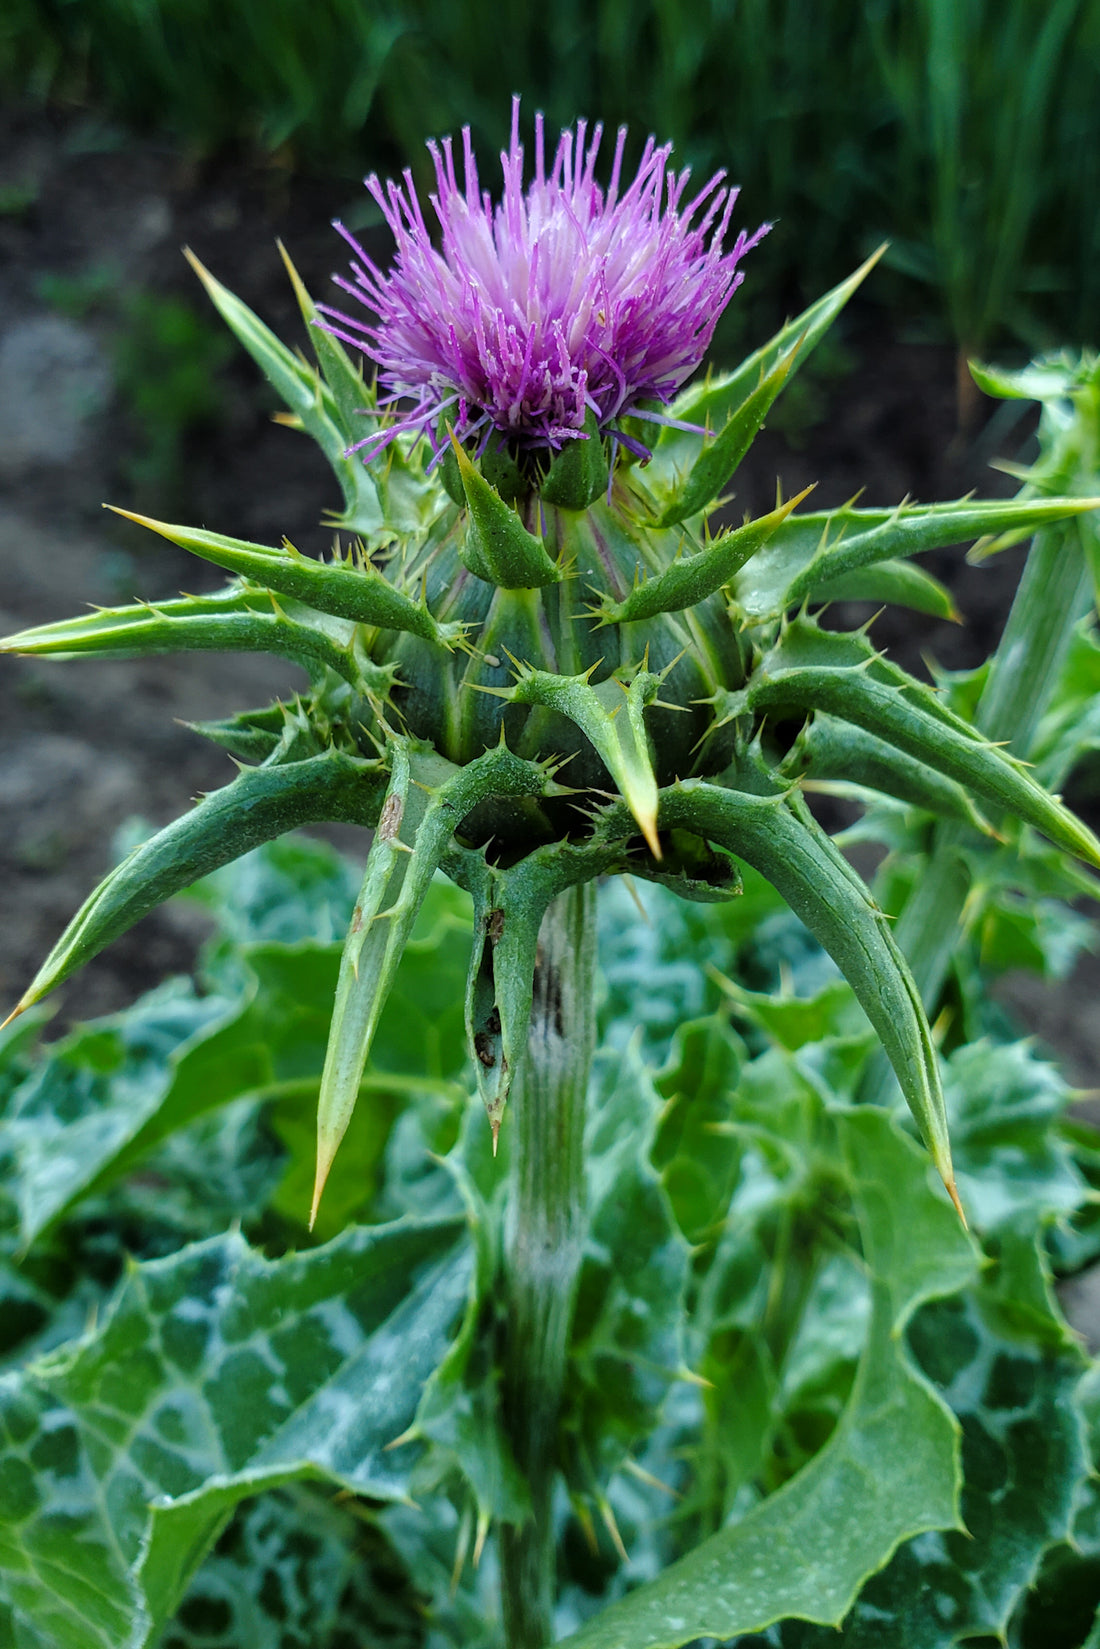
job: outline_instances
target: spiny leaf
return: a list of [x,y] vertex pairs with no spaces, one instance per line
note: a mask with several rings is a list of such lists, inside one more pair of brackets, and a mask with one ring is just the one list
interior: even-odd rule
[[365,1619],[389,1649],[416,1649],[422,1639],[422,1605],[411,1585],[403,1588],[396,1582],[394,1556],[380,1535],[364,1526],[354,1507],[340,1505],[314,1485],[293,1485],[271,1491],[241,1505],[192,1581],[158,1649],[288,1649],[291,1644],[326,1649],[357,1642]]
[[1023,532],[1096,508],[1096,500],[1045,497],[987,501],[967,499],[936,505],[901,504],[892,508],[858,509],[849,505],[833,511],[807,513],[786,522],[754,559],[751,570],[735,582],[738,607],[752,618],[778,615],[807,599],[827,599],[830,582],[895,558],[903,558],[1013,529]]
[[955,1196],[948,1131],[936,1056],[921,1002],[907,965],[892,936],[888,922],[850,866],[803,806],[796,813],[797,799],[780,794],[754,795],[692,779],[660,792],[659,824],[694,829],[748,862],[771,883],[841,969],[885,1048],[907,1101],[949,1194]]
[[109,505],[116,513],[145,527],[202,558],[283,595],[290,596],[321,612],[370,626],[406,631],[449,650],[463,636],[462,625],[438,623],[427,609],[390,582],[365,555],[355,562],[320,562],[297,551],[289,544],[280,549],[254,544],[202,530],[168,524]]
[[[267,652],[288,658],[307,669],[322,664],[356,685],[358,676],[349,651],[350,629],[291,603],[279,604],[266,590],[230,585],[224,592],[204,597],[185,596],[153,605],[140,603],[117,609],[99,609],[78,617],[38,626],[0,641],[0,652],[70,659],[89,655],[120,658],[195,650]],[[364,660],[369,675],[375,668]]]
[[948,587],[922,567],[902,560],[890,559],[815,585],[808,595],[813,602],[862,601],[903,606],[939,619],[963,622]]
[[1027,768],[952,715],[935,693],[879,657],[864,637],[832,635],[807,622],[796,620],[739,693],[721,696],[728,715],[784,709],[819,710],[856,724],[1035,827],[1058,846],[1100,868],[1100,843],[1086,826],[1034,781]]
[[[321,1192],[356,1101],[375,1025],[424,892],[439,863],[428,858],[429,837],[417,838],[427,799],[418,791],[410,798],[410,769],[408,749],[403,740],[393,740],[390,747],[390,779],[344,949],[318,1106],[318,1141],[317,1166],[310,1219],[311,1228],[316,1219]],[[418,845],[415,851],[402,836],[402,829]]]
[[[363,409],[374,396],[364,379],[361,367],[354,364],[336,337],[326,329],[317,325],[317,308],[283,243],[278,241],[278,250],[295,295],[303,319],[309,329],[309,336],[332,400],[332,408],[345,448],[357,439]],[[201,268],[196,269],[213,296],[225,291]]]
[[185,248],[184,254],[222,318],[262,370],[291,411],[305,422],[316,415],[317,399],[317,382],[315,373],[297,356],[237,297],[208,271],[189,249]]
[[[346,450],[356,437],[344,427],[348,411],[349,388],[343,375],[336,372],[331,354],[321,357],[340,385],[336,392],[302,358],[293,352],[238,298],[212,275],[186,247],[184,253],[218,312],[290,410],[294,424],[313,438],[326,456],[340,484],[345,503],[345,519],[359,530],[371,533],[385,527],[386,517],[371,471],[355,458],[346,457]],[[299,302],[309,299],[284,253]],[[373,399],[373,391],[363,384],[359,408],[368,407]]]
[[386,545],[401,535],[425,531],[439,510],[442,494],[436,478],[426,476],[417,460],[409,461],[399,442],[391,443],[379,460],[365,465],[357,453],[348,451],[361,439],[364,414],[378,418],[376,387],[365,380],[333,336],[314,324],[316,309],[283,246],[279,248],[321,367],[320,374],[289,350],[246,306],[208,272],[189,251],[185,253],[223,319],[251,355],[291,411],[284,421],[308,434],[320,446],[340,484],[345,506],[333,524],[363,535],[372,546]]
[[383,1501],[407,1497],[410,1456],[386,1449],[413,1417],[423,1381],[443,1355],[466,1294],[469,1260],[460,1221],[452,1218],[351,1230],[325,1248],[268,1263],[234,1234],[190,1247],[170,1259],[132,1268],[106,1321],[85,1339],[0,1382],[0,1423],[7,1497],[1,1594],[20,1641],[87,1649],[143,1649],[158,1638],[192,1575],[235,1505],[265,1488],[313,1478]]
[[517,513],[481,475],[451,432],[451,441],[471,522],[462,551],[464,563],[476,576],[505,589],[537,588],[561,582],[562,572],[548,554],[541,540],[526,530]]
[[459,770],[426,748],[393,736],[390,740],[391,776],[344,950],[318,1107],[318,1155],[311,1221],[315,1216],[326,1178],[357,1099],[364,1067],[377,1024],[415,918],[432,878],[449,847],[454,830],[474,807],[492,795],[541,795],[547,782],[544,770],[513,755],[503,743]]
[[[975,1273],[974,1253],[947,1208],[927,1195],[919,1153],[882,1114],[863,1110],[837,1117],[872,1284],[872,1324],[850,1402],[826,1447],[780,1490],[566,1639],[567,1649],[678,1649],[689,1637],[735,1638],[789,1616],[839,1625],[864,1581],[902,1541],[922,1530],[957,1527],[957,1429],[942,1402],[914,1371],[905,1354],[900,1330],[922,1301],[957,1290]],[[905,1470],[895,1475],[892,1466],[901,1460]]]
[[[709,420],[713,423],[728,416],[732,409],[742,406],[759,384],[773,372],[781,359],[789,359],[786,376],[792,377],[820,340],[886,249],[884,243],[852,274],[779,330],[770,341],[754,352],[732,373],[714,375],[682,392],[669,407],[669,418],[697,423]],[[655,454],[655,461],[675,452],[678,432],[669,428],[662,431]]]
[[546,504],[572,511],[583,511],[608,488],[608,459],[604,439],[600,432],[595,414],[589,409],[584,422],[584,438],[565,442],[559,452],[552,458],[547,471],[538,486],[539,495]]
[[[10,1096],[0,1123],[0,1157],[8,1166],[4,1223],[23,1254],[50,1228],[145,1166],[152,1186],[172,1171],[175,1150],[205,1150],[184,1140],[198,1122],[242,1099],[266,1107],[265,1124],[291,1154],[269,1208],[299,1231],[309,1207],[316,1130],[314,1115],[339,970],[338,932],[345,930],[360,876],[324,883],[319,843],[286,839],[221,871],[202,889],[223,933],[216,954],[206,953],[213,991],[198,997],[181,980],[168,981],[119,1014],[76,1029],[52,1045]],[[441,881],[429,890],[380,1020],[360,1093],[367,1098],[348,1160],[340,1153],[318,1224],[326,1238],[369,1209],[390,1127],[413,1095],[428,1096],[445,1112],[467,1092],[460,999],[468,949],[468,920],[462,895]],[[200,1203],[208,1177],[197,1163],[193,1196]],[[245,1212],[231,1197],[214,1222]],[[157,1191],[148,1191],[154,1221],[160,1208]]]
[[664,612],[680,611],[696,605],[731,581],[740,568],[762,548],[812,488],[806,490],[768,514],[748,522],[704,547],[681,556],[660,572],[640,583],[620,602],[605,597],[598,610],[599,624],[624,623],[646,620]]
[[866,730],[818,711],[800,733],[782,767],[785,773],[875,790],[942,817],[967,824],[982,834],[991,835],[991,829],[962,786]]
[[370,825],[376,821],[385,782],[384,764],[359,760],[330,749],[326,754],[281,767],[246,769],[231,784],[206,795],[195,808],[135,849],[99,886],[70,923],[19,1002],[17,1014],[44,997],[145,914],[204,875],[266,841],[306,823],[339,820]]
[[[1020,1320],[1019,1305],[996,1266],[989,1281],[963,1296],[927,1304],[911,1324],[910,1339],[917,1360],[961,1422],[965,1436],[962,1529],[934,1532],[903,1546],[881,1573],[870,1579],[838,1634],[787,1624],[775,1638],[779,1649],[948,1649],[979,1641],[1074,1644],[1064,1595],[1057,1597],[1047,1621],[1035,1620],[1035,1582],[1043,1556],[1060,1540],[1073,1539],[1072,1519],[1086,1496],[1089,1470],[1080,1402],[1081,1357],[1074,1347],[1047,1344]],[[1032,1630],[1017,1637],[1021,1614]]]
[[519,677],[512,689],[499,690],[499,695],[515,703],[542,705],[569,718],[584,733],[608,769],[632,813],[654,857],[660,860],[661,850],[656,828],[657,788],[644,719],[645,708],[656,701],[661,680],[643,668],[636,672],[628,686],[615,675],[593,686],[588,674],[568,677],[521,667]]
[[[216,720],[186,722],[188,728],[226,750],[231,756],[246,763],[259,765],[286,750],[287,742],[297,744],[299,739],[318,754],[323,746],[300,702],[292,706],[279,700],[258,710],[236,712],[230,716]],[[294,759],[288,755],[282,755],[283,760]]]
[[797,343],[780,357],[746,398],[729,416],[723,428],[696,458],[687,475],[661,509],[655,524],[659,528],[671,526],[690,518],[712,502],[734,473],[762,426],[767,412],[781,390],[799,352]]
[[926,506],[901,505],[883,525],[855,531],[822,549],[788,587],[787,604],[799,603],[816,586],[892,557],[905,557],[988,535],[1009,531],[1024,532],[1100,507],[1100,499],[1046,497],[991,501],[960,500],[954,503]]
[[[119,1014],[78,1027],[48,1047],[12,1093],[0,1119],[0,1152],[5,1165],[4,1235],[22,1257],[82,1196],[111,1182],[133,1162],[132,1143],[145,1133],[147,1149],[158,1141],[158,1126],[170,1109],[180,1127],[196,1116],[187,1101],[189,1054],[196,1046],[226,1041],[222,1034],[236,1017],[236,1005],[220,993],[199,997],[185,980],[169,980]],[[252,1069],[232,1051],[221,1067],[211,1061],[197,1085],[203,1103],[222,1104],[248,1086]]]

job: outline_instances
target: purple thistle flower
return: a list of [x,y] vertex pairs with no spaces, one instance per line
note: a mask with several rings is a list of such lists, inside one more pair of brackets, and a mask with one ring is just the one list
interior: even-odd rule
[[509,149],[502,156],[504,194],[498,206],[481,190],[468,127],[463,130],[464,189],[457,181],[451,138],[429,145],[438,184],[430,199],[442,234],[440,248],[433,247],[410,171],[384,187],[375,174],[365,180],[397,242],[392,272],[383,274],[341,223],[335,225],[355,252],[354,282],[336,276],[337,283],[374,313],[368,322],[323,305],[322,326],[375,361],[386,407],[409,399],[415,403],[351,448],[371,459],[400,433],[427,434],[438,452],[437,422],[444,414],[460,440],[478,439],[482,451],[496,431],[517,448],[560,449],[564,442],[583,437],[588,412],[603,431],[627,414],[667,423],[662,415],[639,408],[646,399],[666,404],[698,365],[709,346],[717,320],[744,276],[737,263],[771,228],[765,223],[751,237],[741,230],[729,251],[722,249],[737,193],[718,171],[686,205],[681,205],[691,172],[669,170],[670,147],[648,139],[635,178],[619,194],[626,128],[619,129],[607,191],[593,177],[603,129],[597,124],[588,142],[586,121],[562,134],[548,174],[545,161],[543,117],[535,115],[535,177],[524,189],[517,97]]

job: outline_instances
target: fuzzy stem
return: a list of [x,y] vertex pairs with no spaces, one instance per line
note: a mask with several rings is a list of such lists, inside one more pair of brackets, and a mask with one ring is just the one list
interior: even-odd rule
[[552,1504],[557,1452],[557,1426],[577,1282],[585,1236],[585,1184],[583,1146],[587,1092],[595,1039],[595,885],[586,883],[560,895],[550,906],[541,925],[534,983],[534,1001],[527,1056],[516,1086],[506,1268],[507,1315],[503,1351],[505,1421],[518,1463],[531,1491],[532,1517],[522,1526],[504,1526],[501,1533],[502,1605],[508,1649],[540,1649],[551,1641],[555,1562]]

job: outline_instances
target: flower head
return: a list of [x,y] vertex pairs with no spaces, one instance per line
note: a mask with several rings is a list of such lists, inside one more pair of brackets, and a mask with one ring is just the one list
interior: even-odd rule
[[738,235],[729,251],[723,247],[736,197],[720,170],[684,204],[691,169],[670,170],[671,146],[647,141],[635,178],[620,192],[626,130],[619,130],[606,191],[594,179],[603,128],[565,130],[547,170],[542,116],[535,116],[535,176],[526,186],[516,98],[509,149],[502,154],[503,192],[498,205],[481,189],[468,127],[463,132],[464,185],[457,180],[452,142],[429,143],[438,185],[431,199],[441,236],[434,247],[410,173],[384,186],[375,174],[365,180],[397,242],[394,266],[383,274],[342,225],[336,225],[356,253],[352,280],[336,280],[374,315],[363,321],[323,305],[325,327],[376,362],[387,405],[410,400],[415,404],[358,443],[370,458],[401,432],[427,433],[436,446],[438,420],[444,414],[460,440],[478,439],[482,449],[497,432],[517,447],[556,449],[583,435],[588,413],[604,431],[628,413],[664,421],[639,403],[669,401],[704,356],[720,314],[743,277],[737,263],[771,226]]

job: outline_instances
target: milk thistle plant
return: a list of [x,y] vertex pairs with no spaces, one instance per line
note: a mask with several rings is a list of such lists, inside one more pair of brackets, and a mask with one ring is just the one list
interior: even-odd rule
[[[84,1194],[229,1097],[318,1094],[313,1197],[299,1184],[297,1252],[266,1261],[235,1234],[136,1267],[103,1324],[10,1377],[8,1613],[23,1644],[214,1643],[179,1607],[235,1508],[264,1490],[349,1498],[420,1600],[400,1641],[536,1647],[573,1628],[577,1647],[669,1645],[763,1630],[786,1618],[836,1623],[902,1541],[960,1525],[958,1427],[900,1339],[920,1303],[958,1291],[977,1274],[951,1154],[939,1059],[920,992],[886,915],[807,804],[815,786],[848,785],[924,836],[943,820],[940,853],[1000,854],[997,886],[1041,863],[1049,892],[1075,891],[1100,864],[1100,842],[973,713],[973,694],[928,688],[877,651],[868,631],[830,628],[830,602],[869,599],[946,615],[950,597],[911,557],[939,546],[1072,531],[1085,510],[1079,440],[1012,500],[814,510],[804,493],[755,518],[718,525],[723,495],[775,400],[874,264],[874,257],[733,370],[690,381],[768,226],[732,233],[736,194],[718,173],[698,190],[651,139],[629,181],[622,132],[600,183],[601,131],[580,123],[548,153],[540,118],[528,167],[516,106],[499,200],[483,187],[469,137],[431,149],[437,182],[427,213],[412,182],[367,181],[396,243],[386,272],[343,230],[354,260],[337,305],[315,305],[289,264],[317,365],[292,351],[193,258],[214,305],[287,404],[281,421],[318,442],[343,489],[331,560],[133,516],[233,576],[221,593],[95,612],[13,637],[8,651],[61,658],[209,649],[269,650],[300,664],[309,682],[295,699],[199,727],[238,760],[239,776],[124,857],[72,921],[17,1006],[24,1013],[156,904],[305,822],[348,820],[374,832],[340,957],[323,1068],[298,1047],[282,1076],[232,1079],[216,1038],[189,1100],[161,1101],[75,1171]],[[813,1003],[721,982],[724,1005],[679,1032],[662,1077],[645,1074],[636,1037],[596,1063],[596,884],[617,878],[659,885],[644,903],[672,932],[675,897],[699,907],[699,944],[789,908],[839,971]],[[769,1455],[780,1388],[768,1385],[780,1251],[757,1245],[770,1328],[735,1305],[754,1200],[783,1162],[807,1161],[829,1207],[833,1257],[796,1286],[802,1304],[828,1275],[858,1341],[819,1439]],[[371,1062],[391,996],[432,998],[447,970],[422,913],[453,909],[438,873],[467,896],[472,922],[463,1006],[468,1064],[449,1046],[439,1067],[475,1084],[488,1117],[423,1122],[444,1087]],[[338,1191],[360,1220],[319,1246],[345,1140],[363,1123],[385,1140],[384,1192]],[[77,1449],[52,1509],[81,1535],[71,1551],[25,1480],[35,1427]],[[378,1587],[353,1639],[310,1611],[298,1643],[391,1642]],[[76,1199],[56,1158],[45,1214],[22,1193],[24,1252]],[[1053,680],[1088,606],[1080,554],[1074,584],[1047,672]],[[1047,399],[1089,411],[1096,372],[1066,369]],[[270,947],[253,955],[252,1017],[274,986]],[[308,1003],[294,990],[269,1022],[273,1049]],[[892,1105],[900,1089],[928,1155],[903,1133]],[[385,1126],[362,1121],[392,1088]],[[578,1530],[592,1543],[587,1570],[572,1553]],[[784,1266],[798,1256],[798,1222],[787,1230]],[[419,988],[399,983],[425,953]],[[731,1010],[758,1040],[737,1041]]]

